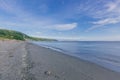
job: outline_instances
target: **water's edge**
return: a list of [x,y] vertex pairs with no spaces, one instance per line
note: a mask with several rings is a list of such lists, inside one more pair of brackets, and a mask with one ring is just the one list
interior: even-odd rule
[[[54,47],[49,45],[45,45],[41,44],[43,45],[37,43],[33,43],[39,46],[51,49],[62,53],[66,55],[72,56],[86,61],[94,63],[100,66],[108,69],[116,72],[120,72],[120,67],[118,66],[114,66],[109,64],[103,63],[99,61],[93,60],[95,59],[92,60],[85,58],[84,57],[73,54],[68,54],[71,53],[60,48]],[[102,57],[97,57],[98,59]],[[102,60],[101,58],[100,60]],[[112,61],[111,59],[110,61]],[[114,62],[116,62],[115,60]],[[106,60],[106,59],[105,58],[105,60]],[[109,59],[108,58],[108,60],[109,60]]]

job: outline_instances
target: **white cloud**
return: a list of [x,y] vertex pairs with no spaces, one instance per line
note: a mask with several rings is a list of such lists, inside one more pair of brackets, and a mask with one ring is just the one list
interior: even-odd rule
[[72,23],[68,24],[58,24],[50,26],[49,27],[49,28],[62,31],[63,30],[71,30],[77,27],[77,23]]
[[108,18],[104,19],[94,22],[92,22],[93,26],[87,29],[86,32],[93,30],[97,28],[104,27],[105,25],[114,24],[120,23],[120,17],[116,17],[114,18]]
[[116,17],[118,18],[108,18],[104,19],[94,22],[93,23],[93,24],[98,25],[104,25],[111,24],[115,24],[120,22],[120,17]]
[[[97,3],[97,5],[95,4],[94,6],[94,3],[90,5],[87,6],[87,10],[84,10],[89,13],[87,14],[91,17],[96,19],[96,21],[91,22],[92,24],[92,26],[85,31],[90,31],[98,28],[106,26],[110,24],[115,24],[120,23],[120,0],[107,1],[103,1],[101,0],[97,2],[99,3],[103,6],[99,6]],[[89,2],[88,4],[90,4]]]
[[111,11],[115,9],[118,5],[114,3],[110,3],[105,6],[108,7],[107,11]]
[[102,27],[104,27],[106,25],[111,24],[115,24],[120,23],[120,17],[116,17],[118,18],[108,18],[104,19],[94,22],[92,22],[93,26],[87,29],[86,32],[88,32],[95,29]]
[[113,2],[111,2],[105,5],[107,7],[107,11],[111,12],[114,11],[120,11],[119,8],[120,8],[119,4],[120,6],[120,0],[116,0]]

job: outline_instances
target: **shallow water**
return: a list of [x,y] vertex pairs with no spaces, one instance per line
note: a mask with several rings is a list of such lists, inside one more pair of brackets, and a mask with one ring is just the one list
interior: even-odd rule
[[99,41],[80,41],[72,42],[63,41],[59,42],[32,42],[38,45],[53,49],[59,51],[60,51],[66,54],[77,57],[81,59],[87,60],[95,63],[102,66],[115,71],[120,72],[120,42],[116,42],[112,41],[107,42],[103,41],[105,42]]

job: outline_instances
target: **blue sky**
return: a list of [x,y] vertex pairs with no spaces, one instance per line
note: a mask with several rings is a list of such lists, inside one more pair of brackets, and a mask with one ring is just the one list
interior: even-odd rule
[[42,37],[49,38],[63,39],[78,40],[120,40],[120,0],[0,0],[0,28],[10,29],[20,31],[32,36]]

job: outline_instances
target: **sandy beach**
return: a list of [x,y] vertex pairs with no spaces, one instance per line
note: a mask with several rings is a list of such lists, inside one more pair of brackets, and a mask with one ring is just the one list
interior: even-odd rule
[[90,62],[78,59],[74,57],[66,55],[60,52],[55,51],[48,48],[41,47],[34,44],[22,41],[14,41],[10,40],[12,41],[0,41],[0,80],[120,80],[120,73],[112,71],[108,69],[102,67]]

